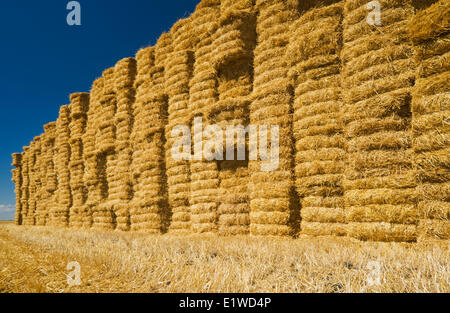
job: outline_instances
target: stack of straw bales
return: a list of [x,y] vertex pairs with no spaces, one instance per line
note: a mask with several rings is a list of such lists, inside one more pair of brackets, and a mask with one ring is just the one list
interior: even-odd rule
[[409,25],[410,36],[415,46],[415,58],[418,69],[416,73],[417,77],[413,93],[412,107],[413,117],[412,123],[414,140],[413,145],[415,156],[414,160],[416,173],[417,190],[419,199],[419,220],[418,234],[420,240],[433,238],[444,239],[450,239],[450,158],[450,128],[449,124],[450,106],[450,3],[446,1],[440,1],[425,10],[418,12]]
[[[170,51],[171,40],[167,33],[159,38],[156,48],[152,47],[142,49],[136,54],[137,66],[137,73],[134,85],[136,92],[136,100],[133,106],[133,111],[135,119],[131,140],[133,147],[133,161],[131,165],[132,178],[134,183],[134,198],[132,202],[131,217],[131,230],[149,233],[158,233],[165,232],[168,226],[168,210],[165,174],[164,149],[164,127],[167,117],[167,98],[164,93],[164,68],[165,58]],[[155,64],[156,58],[159,63]]]
[[343,1],[335,1],[336,3],[306,10],[302,15],[291,27],[291,41],[287,53],[290,63],[290,75],[295,91],[295,97],[293,119],[293,128],[296,150],[295,163],[296,185],[298,193],[301,198],[301,233],[309,235],[345,235],[345,215],[343,205],[343,195],[342,178],[344,169],[345,143],[340,115],[342,105],[340,83],[341,65],[339,55],[341,47],[343,7]]
[[28,159],[29,179],[30,181],[29,186],[29,190],[28,209],[26,217],[24,221],[24,225],[36,225],[36,211],[38,199],[39,181],[39,176],[38,167],[37,156],[40,152],[40,141],[38,137],[34,137],[33,141],[30,144],[30,149],[29,151],[30,155]]
[[58,118],[56,122],[55,159],[54,157],[58,183],[56,204],[53,208],[53,213],[52,213],[56,226],[68,226],[69,220],[70,209],[72,205],[72,197],[70,185],[70,167],[69,169],[70,162],[71,150],[69,142],[70,140],[70,122],[71,118],[70,105],[63,105],[60,109]]
[[[208,113],[208,120],[221,127],[223,131],[232,126],[246,127],[249,123],[249,96],[252,92],[253,80],[253,50],[256,44],[256,14],[252,1],[243,0],[241,1],[221,1],[221,13],[219,21],[219,28],[214,35],[213,45],[215,49],[213,63],[218,76],[217,81],[218,100]],[[249,179],[248,159],[242,160],[226,160],[224,154],[224,161],[219,161],[219,181],[218,231],[220,235],[229,235],[248,234],[250,229],[248,185]],[[234,142],[229,147],[224,139],[226,151],[245,148],[248,152],[248,142]]]
[[[368,25],[369,0],[201,0],[191,17],[180,20],[151,47],[139,50],[135,58],[124,58],[93,82],[91,92],[70,95],[71,104],[62,106],[57,121],[44,126],[45,133],[34,139],[22,154],[13,154],[13,180],[16,186],[16,223],[20,225],[48,225],[180,234],[199,233],[270,235],[295,235],[299,229],[306,235],[346,235],[364,240],[389,241],[413,241],[430,238],[450,239],[449,186],[449,63],[450,6],[446,0],[381,0],[381,25]],[[259,160],[248,160],[255,142],[229,142],[223,137],[224,159],[230,150],[245,149],[246,160],[208,160],[204,143],[210,140],[204,132],[205,126],[219,125],[225,135],[228,126],[265,126],[269,129],[267,153],[271,153],[271,125],[279,128],[279,168],[267,170],[261,148],[266,138],[259,132]],[[172,130],[179,125],[191,127],[191,148],[202,151],[201,159],[175,160],[171,147],[180,139],[172,136]],[[195,129],[194,119],[202,117],[202,129]],[[195,133],[203,133],[203,139],[195,138]],[[424,9],[414,16],[414,8]]]
[[167,180],[169,203],[172,214],[171,223],[169,231],[176,234],[182,234],[190,232],[190,224],[191,220],[188,197],[190,185],[190,170],[189,161],[185,160],[175,160],[171,154],[171,148],[177,138],[172,138],[171,134],[173,126],[182,125],[189,125],[189,82],[193,75],[194,57],[193,47],[196,43],[194,41],[196,35],[194,29],[193,18],[181,20],[174,25],[171,30],[172,38],[172,51],[170,55],[167,59],[165,71],[165,89],[168,96],[168,107],[167,112],[168,116],[166,134],[166,158]]
[[93,227],[97,229],[116,229],[116,216],[113,207],[114,203],[118,202],[117,198],[121,192],[120,187],[115,175],[117,163],[117,156],[115,147],[116,133],[116,127],[114,118],[117,108],[117,103],[114,84],[115,81],[114,68],[109,68],[103,72],[103,86],[101,94],[99,97],[100,102],[98,120],[97,118],[98,126],[95,138],[95,144],[97,156],[97,169],[102,187],[104,191],[101,203],[94,208],[93,217]]
[[86,130],[82,138],[83,143],[84,174],[83,179],[87,192],[87,196],[85,204],[82,210],[82,228],[90,228],[93,223],[94,208],[97,208],[104,198],[107,191],[106,180],[104,176],[105,171],[103,165],[101,156],[97,156],[96,143],[96,136],[100,118],[102,113],[100,100],[103,93],[103,78],[99,78],[93,82],[90,94],[89,107],[87,114],[87,121]]
[[47,208],[47,199],[48,195],[46,191],[46,164],[45,160],[46,152],[46,147],[45,143],[46,141],[46,137],[45,132],[39,136],[38,142],[39,140],[40,151],[36,153],[36,160],[37,178],[39,182],[37,185],[36,210],[35,219],[35,225],[40,226],[46,226],[47,214],[46,210]]
[[20,200],[21,205],[22,225],[25,225],[25,222],[28,211],[28,207],[29,191],[30,180],[28,166],[29,153],[30,149],[29,146],[25,146],[24,148],[23,146],[22,161],[21,174],[22,178],[21,195],[21,202]]
[[[254,53],[254,82],[253,99],[250,110],[250,121],[252,125],[266,125],[270,131],[271,126],[279,125],[279,167],[274,171],[264,171],[261,167],[261,161],[250,161],[251,181],[250,204],[251,234],[256,235],[287,235],[295,231],[291,226],[294,216],[299,214],[299,205],[296,200],[293,178],[293,158],[292,117],[291,113],[292,101],[292,94],[288,78],[288,64],[285,56],[289,38],[289,25],[298,17],[298,2],[290,0],[286,1],[276,0],[258,0],[255,5],[259,13],[257,19],[257,29],[258,41]],[[271,134],[268,134],[268,151],[270,154]]]
[[45,136],[42,143],[45,153],[43,157],[45,164],[45,198],[46,200],[44,204],[45,208],[45,225],[52,224],[51,207],[55,205],[56,201],[56,196],[55,192],[57,189],[57,177],[55,169],[55,164],[54,155],[55,151],[56,129],[56,122],[52,122],[45,125],[44,124]]
[[[130,222],[132,231],[142,231],[147,228],[152,228],[145,222],[153,218],[157,218],[157,211],[150,212],[152,203],[145,203],[145,196],[142,181],[145,175],[155,173],[152,169],[155,163],[154,160],[155,155],[150,151],[146,151],[144,143],[145,141],[144,131],[155,126],[154,122],[158,121],[159,116],[156,111],[152,109],[148,100],[151,87],[151,70],[154,66],[154,47],[142,49],[136,54],[137,71],[136,78],[134,82],[134,88],[136,92],[135,101],[133,105],[133,113],[135,121],[133,127],[130,139],[133,149],[132,162],[130,167],[130,171],[133,184],[133,198],[130,204]],[[159,225],[153,228],[159,228]]]
[[[195,117],[202,117],[203,121],[203,128],[212,122],[208,120],[208,112],[214,105],[217,99],[217,74],[213,64],[214,58],[213,34],[218,30],[218,20],[220,16],[220,1],[202,1],[193,16],[193,29],[197,36],[197,40],[195,48],[195,60],[192,78],[190,81],[190,96],[189,101],[190,123],[186,125],[192,126],[192,140],[200,142],[200,138],[195,138],[194,131],[195,126],[193,122]],[[218,163],[206,161],[202,152],[202,160],[190,160],[190,171],[191,179],[189,193],[189,199],[191,219],[191,230],[195,233],[215,233],[217,230],[217,217],[219,178]],[[182,188],[181,192],[189,192]]]
[[85,170],[83,155],[84,145],[82,139],[86,129],[87,119],[87,113],[89,106],[89,93],[75,93],[70,96],[71,105],[70,136],[71,157],[69,166],[70,170],[70,184],[72,195],[72,206],[70,211],[69,226],[79,228],[83,227],[83,222],[82,211],[84,206],[86,193],[85,191],[84,178],[84,168]]
[[139,136],[138,142],[141,148],[144,162],[140,176],[139,183],[140,191],[138,196],[139,204],[137,208],[139,215],[137,219],[140,226],[138,226],[139,230],[151,233],[157,233],[166,232],[170,222],[170,211],[168,206],[167,191],[167,179],[165,175],[165,155],[164,150],[165,138],[164,127],[167,123],[167,96],[164,90],[164,74],[167,60],[172,50],[172,39],[169,33],[165,33],[158,40],[152,52],[146,53],[144,63],[148,64],[148,75],[147,82],[142,90],[148,89],[141,103],[141,108],[145,117],[145,124],[141,124],[137,132]]
[[382,7],[381,26],[370,26],[366,20],[368,13],[366,6],[369,0],[346,0],[344,7],[343,36],[343,48],[341,54],[343,69],[342,77],[344,105],[342,114],[347,142],[347,160],[344,179],[346,219],[348,223],[348,235],[363,240],[392,241],[416,241],[416,228],[417,216],[415,184],[412,167],[410,99],[411,86],[414,82],[414,66],[412,58],[412,48],[409,43],[407,29],[407,18],[413,14],[413,8],[410,0],[379,1]]
[[116,144],[117,162],[114,181],[117,182],[117,187],[118,191],[115,200],[118,202],[113,204],[113,209],[117,218],[117,229],[124,231],[130,230],[130,223],[129,202],[133,196],[132,181],[130,173],[130,167],[132,160],[132,147],[130,143],[130,138],[133,127],[133,104],[135,100],[135,94],[134,83],[136,75],[136,60],[133,58],[127,58],[118,62],[115,67],[114,75],[114,88],[117,104],[117,108],[114,123],[116,126]]
[[23,154],[19,153],[14,153],[12,156],[12,166],[16,167],[12,170],[12,179],[15,185],[16,206],[15,221],[16,225],[22,225],[22,205],[21,201],[22,193],[22,185],[23,181],[22,176],[22,158]]

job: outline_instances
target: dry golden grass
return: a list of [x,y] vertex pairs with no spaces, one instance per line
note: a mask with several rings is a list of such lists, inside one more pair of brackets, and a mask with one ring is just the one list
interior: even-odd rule
[[[152,293],[167,292],[372,292],[450,292],[449,242],[421,244],[387,243],[364,243],[344,238],[262,238],[247,236],[219,238],[195,235],[180,237],[171,235],[157,236],[117,232],[104,232],[20,226],[1,223],[0,231],[0,292],[148,292]],[[69,288],[66,280],[67,264],[74,261],[80,262],[82,286]],[[367,267],[373,260],[381,263],[381,285],[369,286],[367,282],[372,273]]]

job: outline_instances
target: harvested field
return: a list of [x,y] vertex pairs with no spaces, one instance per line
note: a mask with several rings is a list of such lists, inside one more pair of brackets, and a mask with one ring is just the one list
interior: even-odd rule
[[[74,292],[169,292],[328,292],[332,293],[347,292],[450,292],[449,246],[445,244],[363,243],[347,238],[320,237],[297,240],[286,238],[262,238],[243,236],[220,239],[208,236],[192,235],[184,238],[170,235],[161,236],[73,229],[68,230],[39,227],[19,227],[9,223],[0,223],[0,267],[0,292],[41,292],[45,293]],[[81,287],[68,287],[66,279],[67,263],[77,261],[81,267]],[[381,285],[370,286],[368,278],[376,279],[368,266],[372,262],[380,262]]]

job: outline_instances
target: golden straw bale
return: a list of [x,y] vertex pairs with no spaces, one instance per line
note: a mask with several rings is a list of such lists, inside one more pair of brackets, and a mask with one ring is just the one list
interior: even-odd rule
[[154,47],[146,47],[148,48],[141,49],[137,52],[135,57],[136,61],[137,72],[136,77],[134,84],[136,91],[141,87],[144,83],[149,81],[149,77],[150,69],[154,64]]
[[[393,24],[400,24],[404,27],[407,27],[407,21],[410,16],[415,12],[409,0],[401,0],[397,1],[394,1],[391,8],[384,10],[382,16],[382,22],[381,26],[373,25],[369,25],[366,20],[368,10],[366,10],[366,15],[361,15],[359,21],[355,24],[351,24],[351,17],[348,23],[346,17],[343,22],[344,30],[344,42],[350,42],[359,38],[361,34],[370,33],[382,33],[385,28]],[[349,12],[347,8],[345,11],[347,17]],[[371,1],[367,1],[366,4],[370,2]],[[365,4],[363,5],[365,9]]]
[[85,116],[89,108],[89,93],[74,93],[76,94],[71,94],[70,98],[71,108],[71,112],[72,118],[76,118],[78,116]]
[[315,236],[343,236],[347,235],[347,227],[345,224],[336,222],[329,223],[320,221],[321,222],[310,222],[302,220],[300,224],[300,228],[303,234]]
[[252,222],[251,221],[250,230],[251,235],[256,236],[287,236],[292,235],[292,230],[289,226],[273,224],[256,224]]
[[173,48],[172,45],[172,35],[169,33],[163,33],[159,38],[155,46],[155,65],[165,67],[166,65],[166,61],[170,52],[171,52]]
[[425,10],[420,11],[410,20],[409,27],[409,31],[411,39],[415,44],[417,44],[430,39],[438,37],[449,32],[450,30],[450,6],[448,2],[441,0],[432,5]]
[[196,44],[196,34],[192,32],[192,16],[187,18],[178,20],[172,27],[170,32],[172,35],[173,42],[172,43],[174,51],[180,51],[188,49],[192,49]]
[[430,40],[426,42],[426,44],[415,46],[415,58],[416,62],[420,62],[421,60],[425,60],[431,57],[443,55],[445,53],[449,51],[450,47],[450,32],[449,34],[443,35],[430,41]]
[[420,220],[418,226],[418,232],[419,236],[418,241],[425,241],[433,239],[446,240],[450,240],[450,223],[448,218],[442,220],[436,219],[432,219]]
[[417,229],[416,225],[409,225],[389,223],[384,222],[380,223],[376,223],[372,222],[368,223],[356,223],[350,222],[347,227],[348,235],[359,240],[370,241],[415,242],[417,239]]
[[196,7],[196,12],[197,12],[204,8],[212,7],[220,5],[221,1],[222,0],[201,0],[199,4]]

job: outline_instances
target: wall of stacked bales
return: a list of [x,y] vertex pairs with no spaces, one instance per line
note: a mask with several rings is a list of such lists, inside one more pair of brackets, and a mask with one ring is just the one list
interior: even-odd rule
[[[367,21],[369,0],[202,0],[192,15],[180,20],[151,47],[139,50],[134,58],[122,59],[93,82],[90,93],[71,94],[70,105],[61,106],[57,121],[44,126],[44,133],[34,139],[22,153],[13,155],[13,178],[16,188],[16,224],[52,226],[179,234],[348,236],[363,240],[392,241],[411,241],[450,238],[449,203],[449,55],[450,4],[443,0],[381,0],[381,25],[370,25]],[[181,135],[188,135],[191,152],[190,158],[178,159],[171,150]],[[272,140],[279,140],[279,166],[268,172],[265,154],[270,156]],[[268,135],[250,136],[244,129],[249,125],[268,128]],[[206,126],[220,127],[224,138],[205,132]],[[268,146],[253,159],[257,141]],[[189,126],[190,134],[182,134],[176,126]],[[273,136],[270,126],[278,126],[279,137]],[[225,140],[228,127],[235,140]],[[238,151],[245,152],[245,160],[238,159]],[[236,140],[241,131],[246,135],[245,140]],[[224,151],[216,150],[221,142]]]

